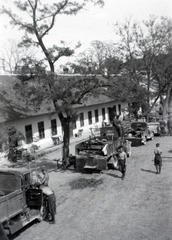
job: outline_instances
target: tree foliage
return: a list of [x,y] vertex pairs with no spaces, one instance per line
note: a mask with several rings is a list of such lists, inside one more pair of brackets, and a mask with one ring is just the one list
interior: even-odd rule
[[25,138],[22,132],[18,131],[14,126],[8,126],[10,125],[4,126],[1,123],[0,140],[0,149],[3,151],[7,151],[8,153],[8,160],[12,162],[16,162],[17,161],[16,148],[18,145],[19,141],[24,140]]
[[[171,62],[169,59],[172,43],[172,23],[170,19],[166,18],[161,18],[159,19],[153,16],[151,16],[148,21],[144,21],[140,24],[137,22],[132,23],[131,19],[125,22],[125,24],[116,24],[118,34],[122,38],[118,46],[121,53],[122,58],[125,63],[125,66],[128,73],[129,78],[136,83],[139,84],[141,83],[145,85],[147,90],[147,100],[146,100],[148,108],[147,107],[146,115],[148,116],[152,108],[156,102],[162,95],[167,89],[167,85],[171,82],[171,78],[169,74],[171,67]],[[154,98],[155,100],[152,105],[150,99],[151,101],[152,89],[154,92]],[[165,61],[161,66],[160,61]]]
[[100,41],[96,40],[96,41],[91,42],[91,46],[85,51],[79,54],[75,63],[69,64],[75,73],[90,74],[95,74],[108,75],[115,74],[119,73],[123,66],[122,62],[119,58],[117,53],[117,49],[115,43],[111,41],[110,42]]
[[36,51],[32,48],[28,49],[24,47],[21,46],[20,47],[18,42],[12,39],[9,39],[3,47],[3,48],[0,49],[0,55],[4,62],[4,71],[9,73],[12,74],[17,74],[18,68],[19,68],[23,58],[29,58],[33,57],[36,53]]

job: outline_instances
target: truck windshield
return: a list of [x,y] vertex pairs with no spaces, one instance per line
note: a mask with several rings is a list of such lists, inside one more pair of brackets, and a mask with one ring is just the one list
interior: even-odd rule
[[131,128],[135,130],[139,129],[138,128],[142,129],[146,129],[147,127],[147,123],[143,122],[134,122],[132,123],[131,124]]

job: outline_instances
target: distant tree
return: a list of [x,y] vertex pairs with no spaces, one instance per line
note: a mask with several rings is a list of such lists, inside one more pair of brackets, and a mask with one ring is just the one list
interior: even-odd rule
[[34,56],[36,53],[36,52],[33,48],[29,49],[24,47],[19,46],[19,42],[16,41],[10,38],[0,50],[0,55],[2,60],[3,58],[4,64],[5,72],[7,72],[11,74],[17,74],[17,71],[19,67],[22,60],[22,58],[26,58]]
[[116,46],[115,45],[112,41],[105,42],[96,40],[96,41],[91,42],[91,46],[86,50],[78,55],[77,59],[76,59],[75,63],[70,64],[70,67],[77,73],[87,73],[92,74],[90,73],[97,74],[105,75],[115,74],[119,73],[122,67],[122,63],[119,59]]
[[[147,98],[146,102],[147,108],[145,113],[148,118],[150,112],[152,108],[156,103],[162,93],[166,88],[167,82],[163,83],[163,76],[166,70],[161,67],[161,72],[164,72],[161,76],[161,81],[157,79],[158,72],[156,72],[160,66],[157,61],[158,57],[163,55],[167,56],[169,50],[172,43],[172,26],[171,21],[167,18],[161,18],[159,19],[153,16],[152,15],[148,21],[143,21],[142,24],[137,23],[132,23],[131,20],[126,21],[124,25],[120,24],[117,24],[117,31],[122,40],[119,43],[119,51],[121,52],[122,58],[125,63],[125,68],[128,73],[128,77],[133,81],[138,84],[142,83],[146,86],[147,92]],[[155,82],[160,87],[156,89],[154,98],[155,100],[153,104],[150,103],[152,93],[151,89],[155,87]],[[166,61],[170,65],[170,61]],[[168,79],[168,83],[172,80]]]
[[134,115],[135,118],[138,119],[138,112],[140,109],[144,109],[143,110],[147,108],[146,102],[147,96],[147,91],[145,87],[134,82],[129,79],[127,74],[123,73],[123,74],[116,76],[112,77],[111,75],[109,82],[110,80],[110,86],[108,87],[107,94],[109,96],[116,101],[121,102],[127,102],[129,106],[128,109],[130,116],[133,115]]
[[[8,15],[11,20],[11,24],[26,32],[21,43],[22,45],[29,46],[33,45],[39,47],[44,55],[50,69],[50,73],[47,75],[42,67],[42,63],[34,61],[34,66],[28,65],[27,64],[21,68],[26,74],[29,70],[31,74],[27,74],[27,78],[23,78],[22,84],[24,84],[27,89],[23,88],[30,99],[35,100],[33,104],[39,104],[44,100],[43,97],[47,96],[49,100],[53,103],[53,106],[58,115],[61,122],[64,133],[63,158],[63,162],[65,163],[69,156],[69,142],[70,140],[69,125],[74,115],[76,114],[73,105],[81,102],[83,98],[99,86],[99,81],[95,78],[90,81],[84,79],[81,81],[77,80],[69,81],[64,81],[64,79],[58,79],[55,73],[55,64],[61,56],[71,56],[75,51],[67,47],[61,47],[54,45],[50,48],[47,47],[44,40],[45,36],[52,30],[55,24],[56,17],[61,14],[67,14],[69,15],[76,14],[83,9],[87,2],[91,2],[95,4],[103,4],[103,1],[99,0],[88,0],[76,1],[64,0],[48,5],[48,3],[44,4],[38,0],[27,0],[23,1],[19,0],[14,2],[15,6],[23,13],[30,17],[30,21],[20,16],[18,11],[16,15],[14,11],[3,6],[1,12]],[[29,81],[33,75],[37,78],[29,84]],[[18,82],[18,88],[22,86]],[[43,73],[45,77],[42,79]],[[37,73],[39,69],[41,72]],[[41,74],[41,80],[39,77]],[[21,71],[21,75],[23,75]],[[35,81],[37,81],[38,85]]]

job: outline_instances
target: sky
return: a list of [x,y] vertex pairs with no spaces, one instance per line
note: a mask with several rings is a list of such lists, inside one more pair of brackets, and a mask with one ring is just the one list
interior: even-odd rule
[[[114,25],[117,21],[123,23],[125,19],[132,18],[133,20],[140,21],[148,19],[150,15],[161,16],[166,16],[172,18],[172,0],[104,0],[105,4],[103,8],[97,6],[89,5],[85,10],[74,16],[66,16],[62,15],[58,16],[55,26],[51,32],[46,36],[46,42],[50,45],[58,42],[62,40],[66,42],[68,46],[73,46],[79,41],[83,44],[79,51],[89,47],[91,41],[96,40],[106,41],[111,40],[115,40],[116,36],[115,34]],[[20,40],[22,36],[22,32],[12,28],[9,23],[9,19],[5,15],[0,15],[0,46],[2,49],[5,43],[8,39],[15,39]],[[12,0],[1,0],[1,4],[7,4],[11,5]]]

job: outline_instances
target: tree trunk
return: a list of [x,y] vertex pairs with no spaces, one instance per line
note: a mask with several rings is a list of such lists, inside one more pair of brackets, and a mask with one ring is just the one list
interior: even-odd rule
[[64,117],[62,113],[59,113],[58,115],[61,122],[62,127],[63,131],[63,144],[62,159],[63,167],[66,169],[69,164],[69,157],[70,151],[69,153],[70,137],[70,122],[71,118],[69,116],[65,117]]
[[170,102],[172,101],[171,94],[172,91],[170,87],[169,87],[166,98],[165,99],[163,103],[163,117],[166,118],[167,118],[168,114],[170,111],[169,107],[170,109]]

